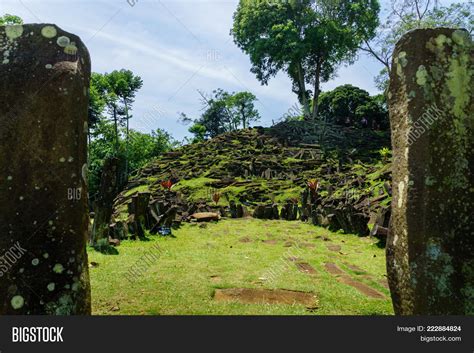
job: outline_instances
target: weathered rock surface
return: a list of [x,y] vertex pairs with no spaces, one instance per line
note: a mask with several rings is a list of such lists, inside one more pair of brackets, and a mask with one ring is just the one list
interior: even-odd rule
[[405,35],[396,46],[391,74],[389,99],[394,157],[393,166],[393,195],[391,227],[387,245],[387,267],[395,312],[402,315],[421,314],[474,314],[474,156],[473,77],[473,46],[470,36],[466,31],[441,28],[434,30],[415,30]]
[[17,243],[26,251],[14,261],[10,262],[0,278],[0,314],[40,314],[65,315],[90,313],[90,293],[86,246],[89,218],[87,209],[86,170],[86,147],[88,92],[90,73],[90,59],[87,49],[77,36],[67,33],[53,25],[37,24],[0,27],[0,166],[0,256]]
[[95,245],[102,239],[108,240],[109,236],[109,226],[113,210],[113,203],[122,185],[120,185],[120,178],[122,162],[119,158],[111,157],[106,159],[103,166],[99,191],[94,204],[95,216],[91,236],[91,244]]

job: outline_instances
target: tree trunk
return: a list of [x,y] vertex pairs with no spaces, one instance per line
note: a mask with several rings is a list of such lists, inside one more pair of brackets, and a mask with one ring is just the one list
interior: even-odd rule
[[310,116],[310,108],[308,100],[306,96],[306,90],[304,76],[302,71],[302,67],[301,63],[298,63],[298,68],[297,66],[298,74],[298,78],[299,92],[301,100],[301,104],[303,105],[304,115],[305,119],[308,119]]
[[127,102],[125,98],[123,99],[124,103],[126,116],[127,123],[126,128],[126,158],[125,171],[127,179],[128,181],[128,172],[129,158],[128,154],[129,148],[129,119],[130,119],[129,115],[129,111]]
[[118,126],[117,115],[117,109],[114,105],[113,111],[113,115],[115,132],[115,146],[116,154],[118,154],[119,146]]
[[319,106],[319,101],[318,101],[320,93],[320,85],[321,65],[320,60],[318,60],[316,70],[315,83],[314,90],[313,103],[312,120],[314,121],[317,119]]

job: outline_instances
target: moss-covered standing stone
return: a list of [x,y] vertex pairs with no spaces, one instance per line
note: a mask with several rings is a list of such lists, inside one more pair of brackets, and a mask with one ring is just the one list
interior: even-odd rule
[[88,224],[86,177],[86,146],[88,94],[90,75],[90,58],[87,49],[78,37],[49,24],[0,26],[0,155],[0,256],[17,242],[27,251],[17,261],[8,263],[8,269],[0,278],[0,314],[38,314],[61,315],[90,314],[90,293],[86,244]]
[[441,28],[417,30],[408,33],[396,44],[390,82],[389,100],[393,150],[393,194],[391,228],[387,244],[387,266],[390,286],[395,312],[402,315],[425,314],[474,314],[474,124],[473,107],[473,45],[469,34],[463,30]]

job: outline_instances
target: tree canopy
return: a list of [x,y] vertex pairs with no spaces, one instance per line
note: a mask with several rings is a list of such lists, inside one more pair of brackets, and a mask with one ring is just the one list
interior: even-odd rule
[[376,37],[370,41],[366,40],[361,49],[373,57],[384,66],[375,80],[378,88],[384,91],[388,87],[389,75],[392,59],[392,55],[395,45],[404,34],[411,30],[419,28],[433,28],[440,27],[463,28],[467,30],[472,34],[474,23],[474,5],[471,1],[463,3],[454,3],[448,6],[438,6],[438,2],[434,0],[391,0],[391,11],[386,21],[378,28]]
[[137,91],[143,86],[143,81],[139,76],[135,76],[132,71],[123,69],[121,70],[116,70],[110,73],[101,74],[97,73],[92,73],[90,94],[89,115],[89,123],[92,125],[96,124],[98,119],[102,115],[105,107],[114,122],[116,143],[116,148],[118,148],[119,140],[119,125],[126,126],[126,135],[128,141],[129,131],[129,121],[131,117],[130,113]]
[[90,131],[89,154],[89,189],[92,196],[98,191],[103,164],[106,158],[113,156],[123,159],[125,166],[125,178],[142,167],[153,158],[176,146],[176,143],[168,133],[160,129],[153,130],[150,134],[129,129],[128,119],[132,118],[131,112],[136,94],[143,84],[142,79],[129,70],[123,69],[104,74],[96,73],[91,74],[89,109],[89,127]]
[[334,90],[322,93],[319,100],[320,108],[319,115],[322,120],[340,125],[347,126],[366,127],[376,129],[389,129],[388,113],[383,94],[371,97],[367,91],[351,85],[347,84],[338,87]]
[[189,118],[186,114],[181,113],[180,120],[186,124],[193,123],[189,130],[194,136],[193,142],[201,141],[207,138],[212,138],[223,133],[236,130],[240,127],[245,128],[249,127],[251,123],[260,120],[260,115],[253,103],[257,100],[255,95],[249,92],[245,92],[229,93],[219,88],[213,91],[210,96],[200,92],[203,113],[200,118],[194,119]]
[[[304,117],[314,119],[318,116],[318,99],[320,92],[320,84],[329,80],[334,74],[341,63],[349,63],[353,61],[360,45],[374,36],[378,21],[379,4],[377,0],[355,0],[351,1],[333,0],[296,0],[280,1],[240,0],[234,16],[234,22],[231,32],[237,45],[250,56],[252,66],[251,70],[262,84],[265,84],[280,71],[285,71],[293,82],[293,89],[304,109]],[[308,89],[306,85],[312,85],[312,90]]]
[[[115,145],[115,130],[113,122],[101,120],[97,124],[92,132],[92,137],[89,146],[89,193],[92,197],[98,192],[103,164],[106,158],[113,156],[127,161],[129,166],[128,173],[132,174],[137,171],[152,159],[171,149],[176,146],[176,143],[168,133],[161,129],[157,129],[149,133],[143,133],[132,129],[129,132],[130,136],[128,144],[124,138],[119,139],[119,148],[117,152]],[[120,128],[121,131],[126,128]]]
[[6,15],[0,16],[0,25],[10,25],[23,24],[23,20],[18,16],[9,14],[4,14]]

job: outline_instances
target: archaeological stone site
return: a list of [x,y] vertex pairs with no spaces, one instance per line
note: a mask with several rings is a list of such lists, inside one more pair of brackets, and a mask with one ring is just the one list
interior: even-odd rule
[[[442,5],[425,2],[421,12],[418,0],[388,3],[375,1],[297,1],[271,2],[242,0],[223,5],[216,2],[217,15],[204,4],[194,5],[195,17],[178,2],[169,5],[177,16],[157,12],[149,3],[127,2],[108,22],[97,24],[96,15],[109,11],[93,1],[87,11],[74,4],[67,9],[60,5],[36,18],[23,10],[0,13],[0,277],[0,315],[97,316],[354,316],[381,317],[474,315],[474,59],[472,6],[465,2]],[[36,23],[50,17],[55,23]]]

